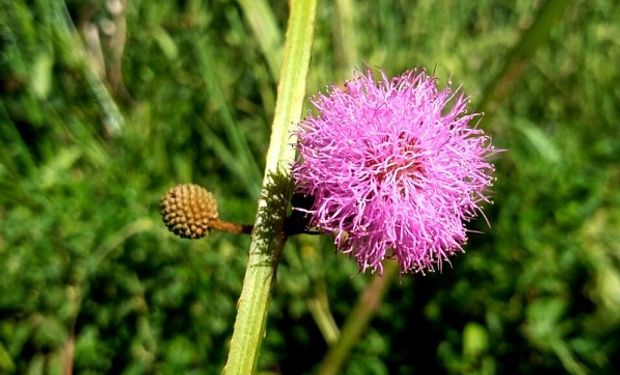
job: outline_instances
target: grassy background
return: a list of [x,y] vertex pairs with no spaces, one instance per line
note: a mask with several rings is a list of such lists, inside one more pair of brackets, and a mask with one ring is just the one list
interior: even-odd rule
[[[215,233],[201,242],[176,239],[160,223],[157,203],[162,193],[176,183],[193,181],[208,187],[219,199],[221,216],[236,221],[253,222],[275,100],[278,64],[288,10],[285,2],[187,0],[179,2],[116,1],[0,0],[0,373],[61,374],[71,361],[75,373],[172,374],[219,373],[225,359],[245,266],[248,239]],[[620,74],[620,5],[613,0],[573,1],[555,24],[542,28],[549,36],[523,68],[497,108],[487,105],[485,128],[505,151],[498,159],[494,204],[486,210],[491,229],[481,220],[471,225],[486,234],[473,234],[464,253],[440,274],[403,276],[395,284],[347,364],[345,374],[430,373],[614,373],[620,369]],[[350,77],[353,67],[380,66],[393,75],[419,65],[434,71],[444,85],[450,78],[472,96],[473,105],[483,102],[515,55],[510,52],[533,22],[542,3],[527,1],[342,1],[320,3],[308,94]],[[284,374],[310,373],[328,348],[316,324],[323,317],[315,306],[327,300],[336,323],[341,324],[371,276],[357,274],[354,263],[333,250],[329,238],[299,237],[289,243],[281,263],[259,369]]]

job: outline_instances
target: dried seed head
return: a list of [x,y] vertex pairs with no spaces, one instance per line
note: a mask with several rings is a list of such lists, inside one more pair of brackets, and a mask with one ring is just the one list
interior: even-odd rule
[[163,221],[169,230],[180,237],[196,239],[206,235],[212,222],[218,219],[217,203],[213,195],[201,186],[193,184],[182,184],[174,187],[165,194],[161,201],[161,214]]

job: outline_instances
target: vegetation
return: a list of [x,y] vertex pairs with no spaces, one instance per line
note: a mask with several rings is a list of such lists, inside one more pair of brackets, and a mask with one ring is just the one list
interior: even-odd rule
[[[288,14],[287,2],[190,0],[175,2],[108,0],[0,0],[0,374],[110,374],[219,374],[226,360],[249,248],[249,237],[215,233],[200,241],[177,239],[159,221],[159,198],[172,185],[185,182],[201,183],[218,197],[221,218],[249,224],[254,221],[274,111],[279,64]],[[344,374],[483,373],[616,373],[620,367],[620,71],[620,4],[612,0],[566,2],[496,1],[340,1],[319,3],[307,96],[350,77],[354,67],[380,66],[392,75],[416,66],[426,67],[443,82],[460,82],[476,107],[487,112],[482,125],[504,152],[497,156],[493,206],[474,224],[468,250],[440,273],[398,276],[342,369]],[[358,299],[374,276],[359,274],[354,262],[335,252],[329,237],[296,236],[287,243],[277,274],[259,365],[260,372],[291,374],[314,372]]]

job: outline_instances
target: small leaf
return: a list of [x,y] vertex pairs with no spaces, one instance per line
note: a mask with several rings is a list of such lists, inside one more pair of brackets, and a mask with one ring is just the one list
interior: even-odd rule
[[34,61],[30,84],[35,95],[40,99],[46,99],[50,91],[52,80],[52,69],[54,64],[54,60],[52,56],[48,54],[40,54]]
[[463,355],[467,357],[472,357],[474,358],[479,357],[487,351],[489,346],[489,340],[487,330],[481,325],[474,322],[470,322],[466,324],[463,333]]
[[153,35],[156,41],[164,54],[168,60],[175,60],[178,55],[178,50],[177,46],[171,36],[163,28],[159,27],[153,30]]

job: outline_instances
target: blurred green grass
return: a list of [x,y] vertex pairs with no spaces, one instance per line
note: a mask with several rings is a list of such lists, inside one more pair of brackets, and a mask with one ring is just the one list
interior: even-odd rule
[[[215,233],[203,241],[176,240],[158,221],[158,198],[172,184],[191,181],[205,185],[219,197],[222,217],[244,222],[253,221],[275,99],[276,67],[287,14],[286,2],[212,1],[189,0],[182,2],[94,1],[1,0],[0,17],[0,272],[0,373],[60,374],[72,344],[74,373],[219,373],[224,361],[244,271],[248,240]],[[486,210],[491,228],[481,219],[472,226],[486,234],[473,234],[464,254],[440,274],[403,276],[391,291],[364,338],[355,349],[346,368],[346,374],[429,373],[529,373],[533,372],[614,373],[620,369],[620,114],[620,31],[620,6],[614,0],[572,2],[509,91],[503,103],[484,125],[505,152],[498,156],[494,204]],[[507,63],[511,49],[536,16],[538,6],[526,0],[465,2],[436,1],[360,2],[341,0],[320,5],[308,95],[351,76],[352,67],[382,66],[392,75],[418,65],[435,72],[442,85],[453,79],[479,104]],[[309,373],[328,349],[312,316],[312,302],[327,296],[337,324],[341,324],[370,277],[356,274],[355,264],[334,252],[328,238],[299,237],[289,244],[279,271],[260,368],[277,373]]]

